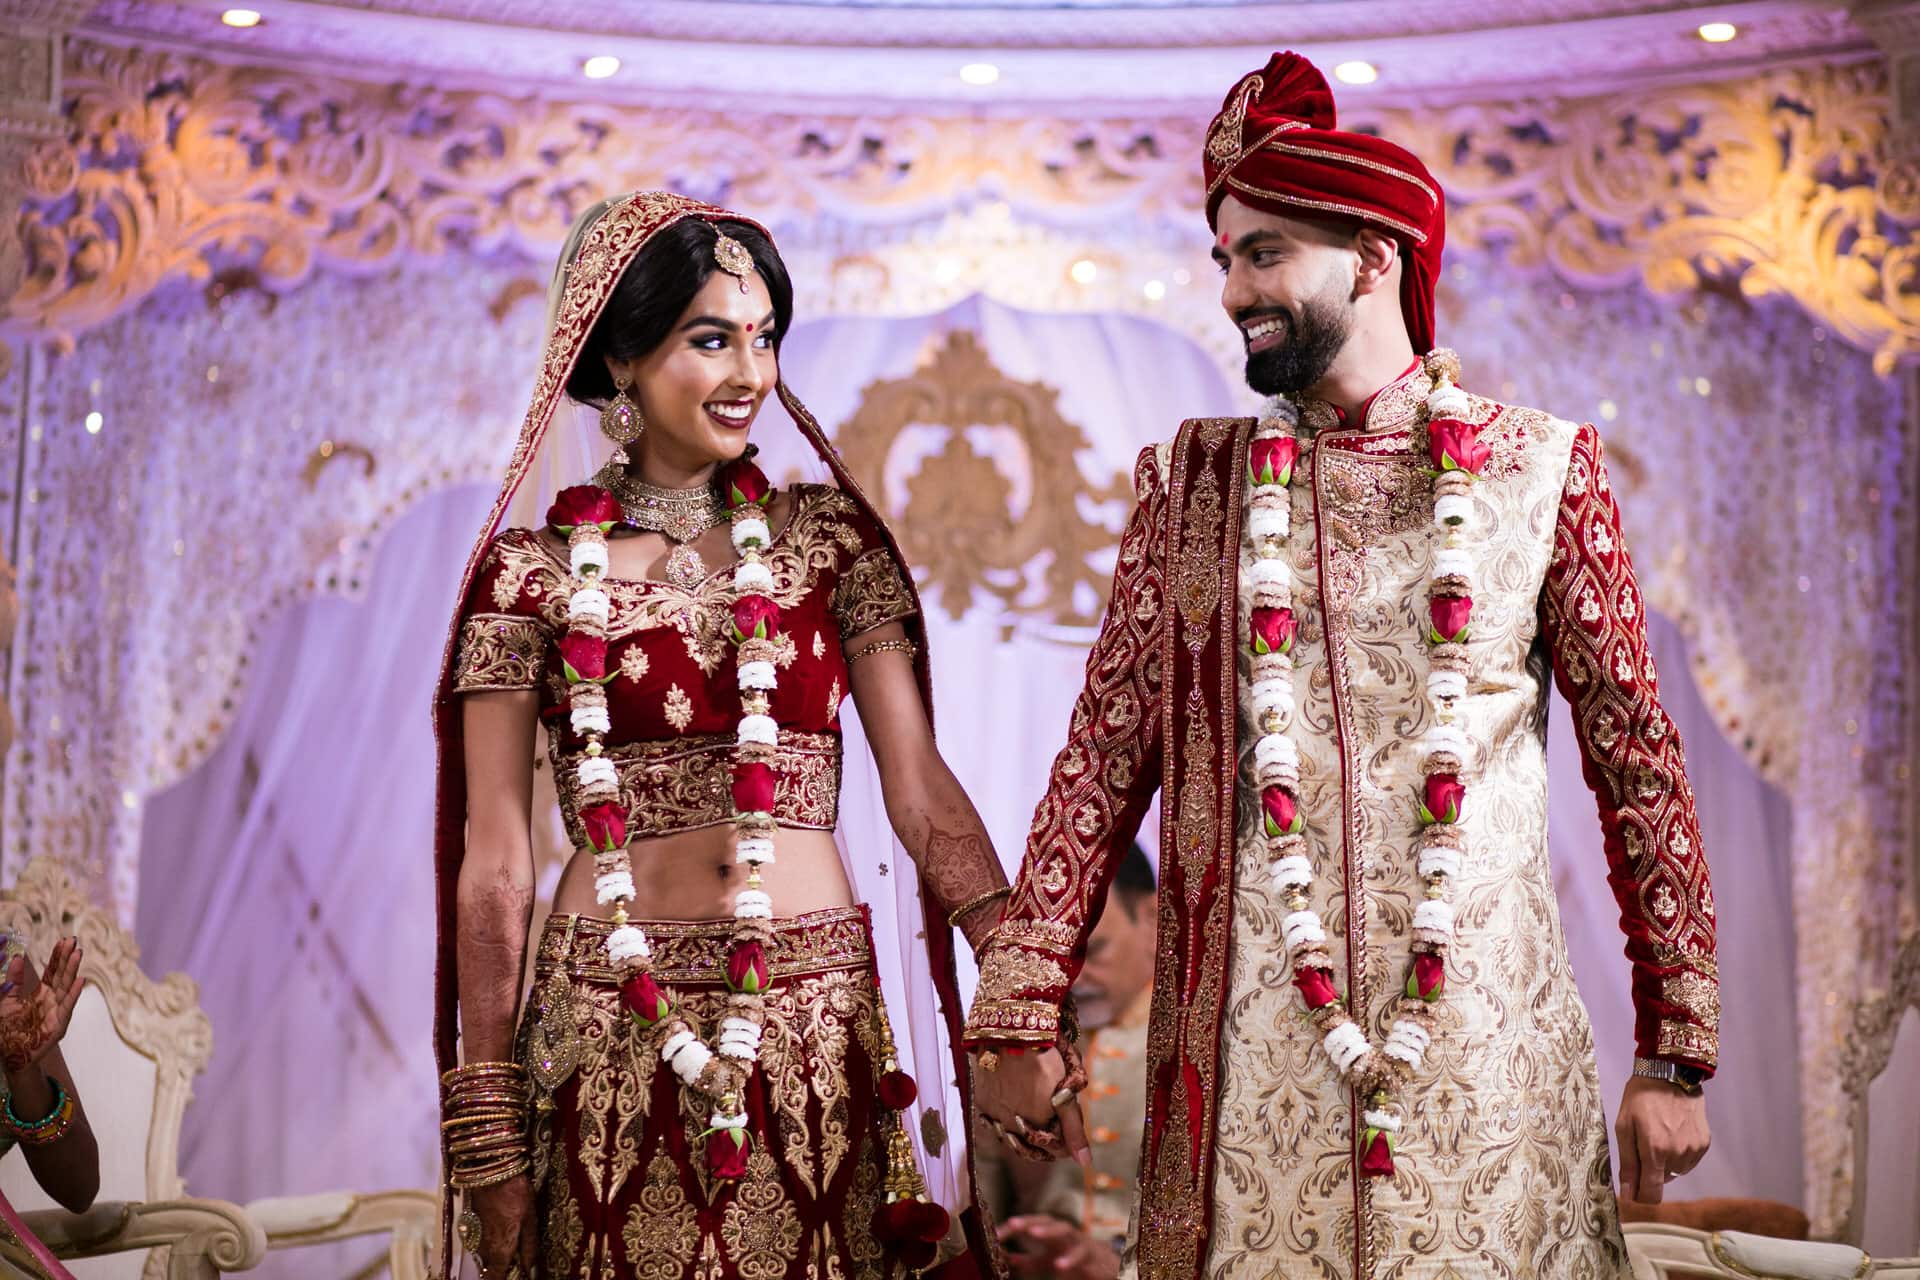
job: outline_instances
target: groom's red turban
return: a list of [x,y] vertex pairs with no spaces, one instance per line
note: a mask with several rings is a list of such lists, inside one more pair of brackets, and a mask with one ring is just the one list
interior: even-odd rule
[[1434,347],[1434,293],[1444,241],[1445,209],[1441,187],[1422,163],[1406,149],[1374,136],[1336,130],[1336,107],[1326,79],[1308,60],[1290,52],[1275,54],[1263,70],[1244,76],[1230,92],[1209,129],[1204,156],[1209,225],[1216,226],[1220,203],[1230,194],[1254,208],[1289,217],[1353,220],[1378,228],[1398,241],[1403,251],[1402,308],[1415,352],[1425,353]]

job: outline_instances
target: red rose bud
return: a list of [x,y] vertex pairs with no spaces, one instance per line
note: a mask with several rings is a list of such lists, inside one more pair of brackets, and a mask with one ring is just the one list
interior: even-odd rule
[[776,602],[762,595],[752,594],[740,597],[733,606],[733,639],[737,644],[751,638],[772,639],[778,634],[782,613]]
[[877,1096],[882,1105],[890,1110],[901,1111],[912,1105],[917,1098],[917,1084],[910,1074],[896,1069],[883,1074],[877,1084]]
[[570,632],[561,638],[558,646],[566,678],[569,683],[592,682],[603,683],[608,679],[606,670],[607,644],[606,639],[575,632]]
[[1458,822],[1466,790],[1455,774],[1437,773],[1428,776],[1425,781],[1424,794],[1420,809],[1420,817],[1424,824]]
[[744,1129],[720,1128],[709,1134],[706,1144],[706,1160],[709,1173],[716,1179],[737,1179],[747,1172],[747,1162],[750,1151],[750,1138]]
[[758,942],[749,942],[735,947],[729,954],[727,964],[727,983],[732,990],[748,994],[759,994],[765,991],[769,983],[769,969],[762,945]]
[[621,986],[622,1003],[634,1020],[644,1027],[652,1027],[671,1015],[671,1004],[650,973],[642,971],[626,979]]
[[1254,484],[1290,484],[1291,473],[1299,451],[1298,441],[1291,437],[1254,439],[1249,448],[1249,477]]
[[732,796],[735,809],[742,813],[769,812],[773,809],[778,775],[770,765],[760,762],[736,762],[733,767]]
[[1491,455],[1490,447],[1478,441],[1479,428],[1456,420],[1442,419],[1429,423],[1430,458],[1434,467],[1440,471],[1463,470],[1477,475],[1485,466]]
[[1295,971],[1294,981],[1309,1009],[1318,1009],[1339,999],[1330,972],[1317,967],[1305,967]]
[[1261,607],[1252,609],[1250,649],[1254,655],[1283,654],[1290,652],[1295,636],[1296,625],[1291,608]]
[[1457,643],[1466,639],[1473,602],[1471,596],[1454,596],[1442,595],[1431,597],[1430,604],[1431,640],[1435,643]]
[[1423,953],[1415,956],[1406,987],[1406,996],[1430,1002],[1438,1001],[1444,993],[1445,983],[1445,967],[1443,957]]
[[772,486],[763,472],[750,460],[743,458],[727,466],[721,480],[722,492],[728,508],[765,504],[772,492]]
[[1294,797],[1278,784],[1264,788],[1261,796],[1264,812],[1265,832],[1270,837],[1293,834],[1301,830],[1303,823]]
[[547,522],[561,533],[570,533],[575,527],[585,524],[598,524],[605,530],[621,520],[621,510],[617,501],[609,491],[594,485],[580,485],[562,489],[547,514]]
[[1369,1127],[1364,1131],[1361,1161],[1362,1175],[1374,1177],[1392,1177],[1394,1172],[1392,1135],[1385,1131]]
[[626,846],[626,825],[624,807],[615,803],[599,803],[583,809],[580,815],[590,846],[597,852],[610,852]]

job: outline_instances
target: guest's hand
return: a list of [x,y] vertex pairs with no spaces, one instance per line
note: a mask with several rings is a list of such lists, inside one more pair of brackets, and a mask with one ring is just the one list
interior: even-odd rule
[[44,977],[37,974],[24,955],[15,956],[7,966],[0,992],[0,1062],[11,1073],[37,1065],[63,1038],[84,985],[80,977],[81,952],[75,937],[59,940],[52,951]]
[[1050,1275],[1072,1280],[1117,1280],[1121,1267],[1121,1257],[1108,1243],[1093,1238],[1075,1226],[1060,1219],[1042,1215],[1024,1215],[1010,1218],[999,1227],[999,1237],[1008,1250],[1009,1261],[1016,1273],[1024,1275]]
[[997,1069],[989,1071],[977,1065],[973,1076],[975,1108],[1018,1155],[1036,1159],[1053,1159],[1068,1153],[1085,1168],[1092,1164],[1082,1111],[1077,1097],[1069,1098],[1057,1110],[1052,1101],[1067,1077],[1068,1068],[1059,1050],[1051,1048],[1018,1052],[999,1051]]
[[1619,1164],[1620,1197],[1646,1204],[1661,1203],[1666,1182],[1692,1171],[1709,1148],[1710,1138],[1704,1096],[1689,1094],[1668,1082],[1636,1076],[1629,1078],[1615,1124]]

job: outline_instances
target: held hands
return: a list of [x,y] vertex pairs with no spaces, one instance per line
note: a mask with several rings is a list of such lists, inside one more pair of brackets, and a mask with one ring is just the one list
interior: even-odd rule
[[999,1239],[1007,1247],[1009,1260],[1015,1273],[1021,1275],[1051,1275],[1070,1280],[1118,1280],[1122,1259],[1110,1244],[1093,1238],[1068,1222],[1044,1215],[1023,1215],[1010,1218],[999,1226]]
[[1709,1148],[1710,1138],[1704,1096],[1690,1095],[1671,1083],[1635,1076],[1628,1081],[1615,1124],[1618,1151],[1620,1197],[1646,1204],[1660,1204],[1666,1182],[1692,1171]]
[[1084,1167],[1091,1167],[1091,1155],[1078,1096],[1063,1096],[1063,1090],[1085,1087],[1085,1071],[1069,1064],[1057,1048],[1016,1052],[995,1051],[998,1065],[990,1071],[985,1064],[986,1053],[976,1053],[974,1079],[976,1108],[1014,1153],[1035,1160],[1053,1160],[1065,1151]]
[[11,1073],[36,1065],[63,1039],[84,985],[80,976],[81,953],[75,937],[59,940],[50,955],[45,976],[37,975],[25,955],[15,955],[7,965],[0,987],[0,1062]]

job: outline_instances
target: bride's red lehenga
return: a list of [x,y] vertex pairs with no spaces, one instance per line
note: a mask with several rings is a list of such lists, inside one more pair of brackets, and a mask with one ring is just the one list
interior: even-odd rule
[[[547,1277],[813,1276],[878,1274],[885,1257],[870,1228],[885,1191],[893,1115],[874,1100],[891,1033],[878,990],[867,910],[855,906],[776,921],[764,1048],[743,1102],[754,1141],[745,1176],[730,1182],[708,1176],[698,1137],[710,1120],[660,1059],[654,1035],[636,1028],[621,1003],[620,976],[605,954],[610,922],[576,915],[550,917],[537,946],[534,995],[521,1027],[521,1060],[535,1080],[534,1177],[540,1203],[541,1271]],[[728,634],[731,565],[689,588],[652,580],[602,579],[611,599],[607,659],[610,723],[603,754],[616,763],[629,836],[638,839],[733,822],[731,774],[741,707]],[[779,679],[771,710],[781,729],[773,814],[781,826],[832,831],[836,822],[841,762],[839,709],[848,689],[847,642],[879,626],[916,617],[914,595],[875,526],[840,490],[809,485],[792,487],[793,512],[766,554],[781,611]],[[575,848],[587,846],[572,780],[582,746],[567,726],[568,691],[554,649],[568,628],[569,568],[563,552],[536,530],[510,529],[496,537],[469,595],[454,683],[456,692],[538,689],[562,811]],[[726,1007],[731,919],[703,922],[642,922],[654,948],[653,975],[695,1027],[717,1027]]]
[[[747,1156],[739,1169],[713,1171],[714,1100],[684,1085],[661,1056],[665,1019],[649,1024],[629,1010],[606,942],[614,922],[575,914],[552,917],[534,946],[535,980],[518,1028],[518,1056],[533,1082],[532,1156],[540,1276],[657,1280],[812,1280],[894,1275],[952,1261],[942,1275],[972,1275],[993,1247],[971,1195],[964,1142],[967,1085],[948,910],[921,876],[887,876],[887,864],[911,866],[886,831],[839,829],[858,905],[769,920],[760,1051],[736,1103],[746,1117]],[[542,372],[504,485],[468,562],[436,698],[439,922],[436,1041],[441,1070],[456,1065],[455,889],[467,839],[462,697],[484,690],[537,690],[563,817],[576,849],[589,849],[576,774],[585,744],[568,718],[569,683],[558,651],[569,630],[570,553],[535,529],[500,527],[523,482],[554,459],[542,451],[574,366],[619,277],[654,233],[684,218],[751,223],[725,211],[667,193],[619,197],[571,243],[556,283]],[[930,683],[919,603],[890,532],[799,401],[782,384],[778,397],[837,485],[791,485],[788,518],[761,553],[780,614],[770,710],[779,730],[771,815],[781,829],[835,830],[845,756],[840,716],[858,636],[896,622],[912,640],[918,689],[931,722]],[[630,841],[736,821],[732,776],[743,710],[730,629],[736,586],[728,568],[695,582],[598,579],[608,596],[606,718],[599,754],[613,763]],[[649,974],[689,1028],[709,1044],[740,987],[727,979],[736,921],[635,921],[651,943]],[[895,1060],[919,1079],[917,1104],[886,1069]],[[443,1259],[453,1257],[452,1196],[445,1210]],[[643,849],[634,876],[645,886]]]

